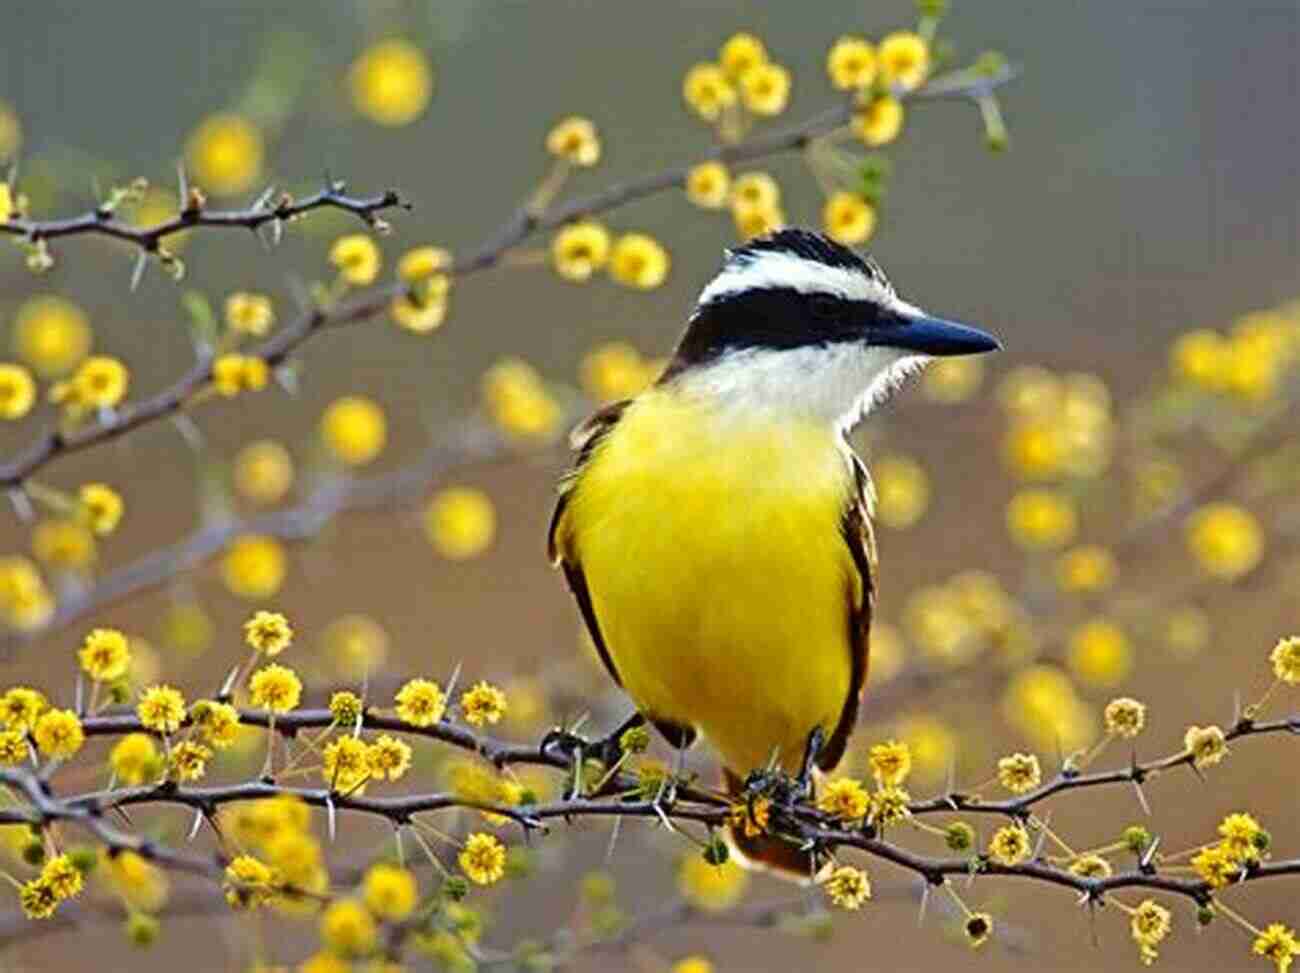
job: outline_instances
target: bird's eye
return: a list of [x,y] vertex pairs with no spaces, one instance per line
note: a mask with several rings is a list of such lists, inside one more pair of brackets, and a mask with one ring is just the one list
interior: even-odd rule
[[836,317],[840,310],[840,302],[833,297],[826,295],[815,295],[810,299],[809,304],[812,315],[820,319],[830,319]]

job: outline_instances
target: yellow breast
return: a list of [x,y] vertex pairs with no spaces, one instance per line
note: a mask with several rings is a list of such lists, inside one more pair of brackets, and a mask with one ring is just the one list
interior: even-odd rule
[[786,769],[796,769],[810,731],[819,724],[829,737],[844,706],[851,684],[850,611],[861,594],[859,577],[841,532],[841,520],[852,486],[851,472],[831,429],[799,422],[739,420],[656,390],[632,404],[580,473],[558,534],[563,552],[583,567],[602,634],[627,692],[645,714],[696,728],[718,749],[726,766],[742,775],[767,763],[774,752]]

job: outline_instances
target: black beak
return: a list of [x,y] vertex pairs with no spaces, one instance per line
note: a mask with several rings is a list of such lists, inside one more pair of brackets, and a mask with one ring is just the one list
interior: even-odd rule
[[881,343],[931,356],[953,356],[983,353],[1001,349],[1002,345],[996,338],[978,329],[965,325],[936,318],[922,316],[908,319],[890,330],[887,339]]

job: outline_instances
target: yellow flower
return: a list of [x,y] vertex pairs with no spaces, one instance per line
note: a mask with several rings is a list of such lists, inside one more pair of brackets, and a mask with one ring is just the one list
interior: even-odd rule
[[1225,387],[1230,366],[1230,351],[1228,341],[1215,330],[1202,329],[1184,333],[1173,344],[1170,351],[1170,368],[1176,379],[1209,391],[1219,391]]
[[1225,735],[1221,728],[1216,725],[1201,727],[1193,725],[1187,729],[1184,738],[1184,746],[1186,751],[1192,754],[1194,763],[1197,768],[1220,763],[1228,751]]
[[1131,912],[1131,932],[1134,939],[1140,946],[1156,946],[1167,937],[1171,927],[1171,915],[1169,911],[1152,900],[1146,898]]
[[953,404],[969,400],[980,388],[984,374],[984,364],[979,356],[942,357],[930,363],[922,378],[922,391],[926,398],[932,401],[947,404]]
[[1204,610],[1194,605],[1182,605],[1172,610],[1162,620],[1161,628],[1164,642],[1174,656],[1181,659],[1189,659],[1196,656],[1208,646],[1212,632],[1210,620]]
[[255,672],[250,679],[249,687],[251,700],[255,705],[276,713],[283,713],[293,710],[300,703],[302,686],[300,679],[292,669],[278,664],[271,664]]
[[905,111],[901,102],[893,96],[883,95],[873,99],[853,113],[852,124],[853,131],[867,147],[879,147],[893,142],[901,133],[905,118]]
[[244,391],[258,391],[266,386],[269,376],[267,363],[261,357],[230,353],[218,357],[213,364],[213,383],[218,392],[224,397],[234,398]]
[[671,260],[667,252],[653,237],[639,233],[627,233],[618,238],[610,251],[609,268],[611,277],[617,282],[626,286],[642,290],[649,290],[659,287],[667,277]]
[[354,108],[363,116],[381,125],[398,126],[409,124],[421,115],[429,102],[433,88],[433,74],[425,54],[407,40],[390,39],[370,45],[352,64],[348,73],[348,83]]
[[1070,873],[1083,878],[1100,879],[1109,877],[1112,873],[1112,867],[1106,859],[1096,854],[1086,853],[1077,856],[1070,863],[1068,867]]
[[347,234],[336,239],[330,248],[329,261],[338,271],[340,276],[346,283],[357,286],[366,286],[372,284],[377,277],[382,264],[382,256],[378,247],[367,234]]
[[1068,661],[1071,671],[1083,682],[1102,688],[1109,688],[1119,684],[1130,674],[1133,663],[1133,651],[1129,639],[1121,628],[1106,619],[1094,619],[1078,627],[1069,637],[1068,650]]
[[538,373],[530,364],[517,358],[510,357],[500,360],[485,373],[482,385],[486,408],[496,423],[507,433],[518,438],[550,440],[558,433],[562,412]]
[[461,695],[460,707],[466,722],[476,726],[498,723],[507,710],[507,702],[505,694],[497,687],[485,681],[481,681]]
[[9,104],[0,101],[0,158],[10,158],[16,156],[22,145],[22,127],[18,116]]
[[387,633],[377,621],[365,615],[349,614],[336,619],[328,625],[322,637],[328,657],[341,677],[350,680],[360,680],[384,662],[387,656],[389,641]]
[[719,64],[728,77],[734,79],[741,79],[751,70],[766,63],[768,56],[765,46],[759,38],[748,32],[738,32],[726,40],[719,50]]
[[817,800],[817,808],[849,824],[862,822],[870,809],[871,803],[867,791],[855,780],[848,778],[839,778],[826,782]]
[[57,898],[63,900],[80,894],[84,887],[84,875],[68,854],[64,853],[51,858],[43,865],[39,880],[46,883]]
[[320,425],[322,438],[329,449],[340,461],[351,466],[365,465],[377,457],[386,445],[387,425],[385,414],[380,406],[368,398],[360,396],[345,396],[334,401],[324,412]]
[[19,307],[14,325],[12,346],[15,354],[39,375],[48,378],[64,375],[77,366],[90,351],[93,337],[87,316],[77,305],[57,296],[46,295],[31,297]]
[[54,519],[39,522],[33,531],[32,544],[33,552],[38,559],[53,567],[68,570],[82,570],[93,564],[96,558],[96,546],[94,536],[87,526],[73,520]]
[[731,204],[733,208],[746,207],[773,208],[778,207],[781,201],[781,193],[779,185],[769,173],[758,171],[743,173],[734,180],[731,193]]
[[120,360],[107,356],[93,356],[82,362],[71,380],[71,395],[70,404],[91,408],[110,408],[119,404],[125,397],[129,382],[129,370]]
[[30,755],[29,745],[25,736],[22,732],[11,730],[2,730],[0,734],[0,765],[7,766],[17,766],[26,762]]
[[1219,844],[1204,848],[1189,860],[1189,864],[1201,880],[1216,889],[1225,887],[1238,878],[1241,871],[1241,861],[1223,845]]
[[0,716],[8,729],[27,732],[34,726],[37,719],[48,707],[48,703],[44,695],[36,690],[22,686],[9,689],[0,700]]
[[24,367],[8,363],[0,363],[0,419],[15,420],[23,417],[31,410],[36,398],[36,384],[31,374]]
[[749,881],[749,875],[743,868],[730,859],[719,866],[711,864],[698,854],[687,854],[682,860],[677,877],[678,889],[683,898],[696,908],[709,912],[725,911],[739,902],[743,897]]
[[188,138],[185,155],[198,185],[217,195],[235,194],[250,190],[260,177],[264,154],[263,136],[253,123],[241,115],[233,113],[220,113],[205,118]]
[[1091,594],[1104,591],[1113,585],[1118,569],[1118,564],[1113,554],[1106,548],[1096,545],[1083,545],[1072,549],[1061,555],[1056,562],[1056,580],[1061,591],[1073,594]]
[[445,710],[446,702],[445,694],[437,683],[430,680],[417,678],[410,680],[401,687],[394,698],[398,717],[408,724],[419,727],[431,726],[441,719]]
[[45,625],[54,613],[54,600],[38,570],[27,558],[15,555],[0,557],[0,615],[7,623],[20,630],[31,630]]
[[913,716],[901,721],[899,728],[899,736],[907,744],[913,758],[915,772],[931,780],[939,779],[949,770],[958,752],[957,736],[949,725],[939,719],[928,716]]
[[51,709],[42,714],[36,721],[32,731],[33,738],[41,754],[52,759],[66,759],[76,754],[83,744],[85,738],[81,722],[75,713],[70,710]]
[[239,737],[240,725],[238,711],[230,704],[209,700],[200,700],[191,707],[191,717],[198,729],[203,740],[218,749],[225,749],[235,744]]
[[409,250],[400,259],[398,265],[398,275],[405,283],[414,284],[441,275],[451,267],[453,260],[450,251],[441,247],[426,245]]
[[1187,543],[1193,556],[1205,571],[1216,578],[1234,580],[1250,572],[1262,559],[1264,551],[1264,536],[1258,521],[1252,513],[1237,505],[1225,502],[1218,502],[1204,505],[1190,517],[1186,526]]
[[877,68],[876,50],[868,41],[856,36],[843,36],[837,40],[827,55],[827,72],[834,87],[840,90],[852,90],[868,87],[875,79]]
[[828,197],[823,209],[823,224],[828,235],[839,243],[849,246],[864,243],[874,232],[876,221],[875,209],[863,195],[854,192],[840,191]]
[[444,296],[425,296],[420,298],[418,302],[404,295],[396,296],[390,304],[389,311],[395,322],[404,329],[415,334],[427,334],[437,329],[445,320],[449,307],[449,303],[444,292]]
[[865,872],[853,866],[842,865],[835,868],[821,883],[823,889],[832,903],[838,907],[848,910],[858,910],[871,896],[871,888],[869,880]]
[[1119,697],[1110,701],[1105,708],[1103,715],[1105,727],[1108,733],[1125,738],[1135,738],[1143,729],[1145,725],[1146,706],[1137,700],[1127,697]]
[[252,649],[269,657],[277,655],[290,645],[293,637],[293,630],[284,614],[259,610],[244,623],[245,642]]
[[930,495],[929,481],[925,470],[912,458],[899,454],[891,454],[880,457],[873,465],[872,471],[876,494],[875,515],[880,522],[894,529],[905,529],[917,523],[924,514],[928,506]]
[[1300,635],[1280,639],[1270,654],[1269,659],[1276,678],[1281,681],[1291,684],[1300,683]]
[[[385,733],[368,746],[366,757],[368,770],[375,779],[396,781],[402,777],[410,767],[412,752],[409,744]],[[343,725],[355,725],[355,719],[347,721]],[[335,708],[331,699],[331,711]]]
[[35,878],[23,883],[20,889],[20,903],[25,915],[31,919],[43,919],[51,917],[54,913],[60,900],[48,883],[39,878]]
[[494,835],[480,832],[469,835],[463,849],[458,856],[458,863],[461,869],[472,882],[482,885],[491,885],[500,880],[505,874],[506,850],[504,846]]
[[1003,450],[1004,461],[1009,471],[1021,479],[1034,481],[1049,480],[1058,477],[1063,471],[1068,449],[1064,429],[1057,417],[1041,415],[1018,419],[1011,424],[1004,439]]
[[678,961],[673,965],[671,973],[715,973],[714,965],[708,960],[701,956],[688,956]]
[[8,222],[14,214],[15,210],[13,197],[11,189],[7,182],[0,181],[0,223]]
[[1012,538],[1022,547],[1029,550],[1049,550],[1061,548],[1073,538],[1077,529],[1077,515],[1073,501],[1063,493],[1042,489],[1032,489],[1019,492],[1012,499],[1007,509],[1007,525]]
[[1268,834],[1254,817],[1248,813],[1238,812],[1227,815],[1219,825],[1218,832],[1222,838],[1222,845],[1228,852],[1243,861],[1258,861],[1261,852],[1268,844]]
[[96,681],[113,682],[127,674],[131,659],[128,641],[124,634],[114,629],[94,629],[87,635],[79,652],[79,659],[82,669]]
[[146,689],[142,694],[136,708],[137,715],[144,727],[165,734],[176,733],[185,717],[186,707],[184,696],[177,690],[167,685],[155,685]]
[[582,220],[563,226],[552,241],[551,254],[556,272],[565,279],[576,282],[586,282],[596,271],[605,267],[610,251],[610,235],[603,225],[593,220]]
[[293,485],[294,473],[292,458],[284,446],[272,440],[260,440],[243,447],[235,457],[233,476],[236,488],[245,498],[260,504],[274,504],[284,498]]
[[492,543],[496,527],[496,516],[491,500],[483,491],[469,487],[448,487],[435,494],[426,509],[424,521],[427,539],[442,556],[455,560],[465,560],[482,554]]
[[786,225],[787,221],[784,211],[780,207],[758,206],[743,204],[733,204],[732,212],[737,234],[740,239],[747,240],[767,235]]
[[997,764],[997,777],[1003,787],[1015,794],[1023,794],[1041,785],[1041,769],[1036,755],[1021,753],[1015,753],[1000,759]]
[[333,790],[342,793],[355,793],[370,778],[369,747],[364,741],[352,736],[341,736],[326,745],[322,753],[322,777]]
[[353,966],[345,960],[326,950],[322,950],[309,957],[297,966],[296,973],[353,973]]
[[351,899],[339,899],[328,905],[320,917],[319,930],[323,944],[344,957],[362,956],[369,953],[376,947],[378,931],[370,912],[359,902]]
[[262,294],[246,292],[233,292],[225,299],[224,314],[227,326],[234,332],[255,337],[261,337],[267,335],[275,320],[274,309],[270,298]]
[[252,855],[243,854],[234,858],[225,869],[223,887],[227,903],[234,909],[250,909],[263,904],[274,895],[274,873],[269,866]]
[[1293,930],[1280,923],[1272,923],[1256,937],[1252,944],[1252,952],[1275,963],[1278,973],[1288,973],[1294,957],[1300,956],[1300,941]]
[[340,726],[345,728],[355,726],[358,720],[362,717],[364,710],[364,704],[360,697],[350,691],[344,690],[335,692],[330,696],[329,708],[334,721]]
[[647,363],[633,346],[624,342],[610,342],[599,346],[584,356],[580,369],[584,391],[603,404],[634,396],[646,388],[654,380]]
[[78,492],[78,511],[82,520],[98,535],[107,535],[112,533],[118,525],[123,514],[124,504],[119,494],[109,486],[101,483],[89,483],[81,486]]
[[989,857],[997,863],[1009,866],[1016,865],[1030,856],[1031,844],[1028,833],[1022,825],[1014,824],[1000,827],[990,839],[988,850]]
[[890,87],[904,91],[912,90],[924,82],[929,72],[930,56],[928,45],[919,35],[909,32],[896,32],[888,35],[881,41],[877,52],[879,71],[882,80]]
[[601,145],[595,126],[589,119],[578,116],[570,116],[555,125],[548,134],[546,140],[546,148],[551,155],[582,167],[589,167],[598,163],[601,153]]
[[114,855],[102,853],[99,867],[103,869],[110,885],[134,908],[149,912],[157,912],[165,904],[169,891],[169,881],[166,873],[151,864],[136,852],[127,850]]
[[685,181],[685,189],[688,199],[695,205],[705,209],[721,209],[726,205],[730,194],[730,174],[725,164],[717,161],[708,161],[692,167],[687,174]]
[[787,107],[791,85],[791,74],[785,67],[772,63],[763,63],[750,68],[740,77],[740,90],[745,106],[756,115],[771,117],[781,113]]
[[380,863],[371,867],[364,876],[362,890],[364,902],[371,912],[380,919],[392,922],[400,922],[412,914],[418,901],[418,886],[414,875],[407,869],[388,864]]
[[868,753],[868,761],[878,785],[882,787],[895,787],[902,784],[907,778],[912,768],[912,754],[908,744],[893,739],[884,743],[873,745]]
[[872,823],[880,828],[903,821],[912,815],[909,808],[910,794],[899,786],[886,785],[881,787],[873,797],[871,819]]
[[281,588],[287,569],[285,552],[280,542],[271,537],[262,535],[243,535],[232,544],[222,561],[222,575],[225,586],[235,595],[252,600],[271,597]]
[[982,912],[968,914],[962,926],[971,948],[977,948],[983,945],[992,933],[993,921],[990,914]]
[[179,743],[172,747],[169,756],[169,763],[172,775],[180,782],[189,782],[201,779],[205,774],[207,761],[211,759],[213,752],[207,747],[190,739]]
[[706,121],[715,121],[724,109],[735,104],[737,96],[736,91],[726,74],[717,64],[702,63],[694,66],[686,74],[683,81],[683,96],[689,108]]

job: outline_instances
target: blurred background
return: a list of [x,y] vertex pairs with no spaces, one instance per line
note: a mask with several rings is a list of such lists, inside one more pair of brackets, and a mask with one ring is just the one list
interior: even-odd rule
[[[909,300],[1000,334],[1007,348],[972,396],[948,405],[912,389],[862,436],[868,457],[904,453],[928,474],[929,504],[918,524],[880,530],[882,619],[896,630],[904,669],[923,649],[906,623],[910,596],[970,568],[991,572],[1013,593],[1038,596],[1051,561],[1023,555],[1002,525],[1017,479],[1000,458],[1006,420],[993,388],[1011,370],[1030,363],[1099,377],[1113,394],[1119,453],[1160,395],[1171,339],[1300,297],[1296,239],[1300,228],[1300,13],[1295,3],[1186,1],[1155,4],[955,4],[942,33],[959,47],[959,63],[995,47],[1024,71],[1000,96],[1012,139],[1007,153],[990,154],[968,103],[918,105],[888,155],[894,168],[871,249]],[[36,216],[81,213],[101,191],[141,175],[166,188],[203,119],[232,110],[253,121],[265,142],[255,186],[214,200],[242,206],[268,184],[307,193],[327,170],[361,193],[396,187],[416,204],[381,242],[390,262],[410,246],[432,242],[462,253],[489,237],[546,170],[545,133],[564,114],[592,117],[605,144],[601,165],[569,181],[574,194],[697,157],[712,136],[682,105],[681,74],[738,29],[755,31],[795,76],[791,104],[778,126],[834,104],[823,66],[827,47],[844,32],[876,37],[916,21],[908,2],[694,3],[325,0],[316,4],[129,0],[114,5],[49,0],[8,9],[0,36],[0,101],[21,122],[20,183]],[[39,478],[66,489],[99,478],[121,490],[128,512],[121,532],[101,547],[98,570],[104,573],[247,505],[228,487],[232,457],[254,438],[286,443],[304,477],[323,465],[314,429],[326,404],[347,393],[369,395],[388,415],[388,445],[366,472],[397,468],[479,406],[481,375],[506,354],[526,359],[555,387],[577,388],[582,358],[602,341],[628,341],[649,358],[666,355],[735,227],[670,192],[609,214],[610,227],[652,233],[673,257],[667,286],[642,295],[603,281],[573,287],[542,264],[498,269],[456,283],[448,322],[430,338],[379,321],[321,336],[303,350],[296,389],[209,403],[194,413],[201,446],[167,423],[52,465]],[[433,486],[473,485],[490,495],[498,520],[491,548],[470,561],[442,558],[425,539],[419,507],[346,516],[291,552],[287,580],[272,601],[299,630],[293,663],[320,690],[339,682],[327,629],[343,615],[365,615],[383,627],[388,647],[376,683],[421,674],[444,679],[454,666],[504,684],[534,676],[559,694],[553,718],[586,709],[611,726],[626,709],[583,655],[574,607],[542,551],[562,450],[539,451],[453,471]],[[963,894],[999,917],[1004,935],[970,955],[935,906],[919,930],[911,877],[870,864],[881,902],[837,920],[830,940],[714,925],[670,930],[629,952],[589,956],[579,968],[653,970],[690,951],[708,954],[722,971],[885,966],[896,969],[1137,966],[1125,920],[1080,909],[1068,892],[984,881]],[[188,272],[180,287],[153,266],[132,292],[130,249],[100,240],[68,240],[50,274],[33,277],[17,258],[0,261],[0,342],[8,349],[22,308],[38,295],[60,295],[84,309],[99,349],[131,364],[133,399],[162,388],[194,360],[180,293],[197,290],[217,306],[234,289],[272,294],[282,321],[292,316],[294,282],[326,278],[329,243],[355,224],[343,214],[319,213],[293,226],[271,254],[244,233],[193,233],[180,251]],[[1163,633],[1170,600],[1129,606],[1135,666],[1112,684],[1077,687],[1093,708],[1119,690],[1151,705],[1144,757],[1178,749],[1187,722],[1230,721],[1234,689],[1255,695],[1267,684],[1263,656],[1278,636],[1299,628],[1295,556],[1283,553],[1243,579],[1174,602],[1211,629],[1171,648]],[[250,609],[209,564],[167,587],[11,648],[4,679],[71,687],[74,648],[90,623],[116,624],[153,644],[165,675],[199,692],[242,656],[238,627]],[[1033,747],[1054,768],[1052,748],[1004,721],[999,690],[966,670],[868,706],[864,742],[909,730],[929,748],[911,788],[920,796],[939,788],[950,760],[973,786],[1008,749]],[[1283,856],[1296,854],[1297,764],[1286,740],[1241,745],[1205,784],[1182,772],[1147,789],[1170,848],[1201,841],[1245,791]],[[113,966],[237,968],[250,962],[246,925],[203,917],[170,919],[154,952],[135,954],[119,935],[54,933],[6,950],[13,969],[61,969],[91,960]],[[537,875],[495,896],[487,942],[544,936],[575,915],[577,875],[601,866],[610,837],[606,825],[580,824],[542,844]],[[372,42],[395,35],[423,51],[433,72],[433,98],[409,125],[382,127],[357,114],[348,96],[347,68]],[[610,860],[622,908],[634,913],[670,896],[678,844],[642,825],[626,828]],[[1165,962],[1184,970],[1246,967],[1248,942],[1225,922],[1194,938],[1191,906],[1178,902]],[[1174,593],[1196,581],[1177,522],[1155,533],[1121,574],[1120,591]],[[1053,829],[1091,847],[1143,816],[1129,789],[1050,804]],[[1118,476],[1077,488],[1083,539],[1113,539],[1134,516]],[[781,181],[791,222],[817,224],[823,197],[796,155],[762,164]],[[1184,483],[1218,471],[1241,438],[1207,442],[1202,424],[1186,423],[1176,453]],[[1294,887],[1281,882],[1245,888],[1233,898],[1250,916],[1296,922]],[[201,607],[215,637],[202,653],[168,626],[177,605]],[[310,925],[273,935],[268,960],[292,965],[311,949]],[[11,512],[0,516],[0,552],[28,550],[30,527]],[[0,450],[7,458],[40,428],[35,421],[0,428]],[[756,878],[748,899],[790,898],[790,888]],[[360,847],[384,838],[373,821],[345,823]]]

